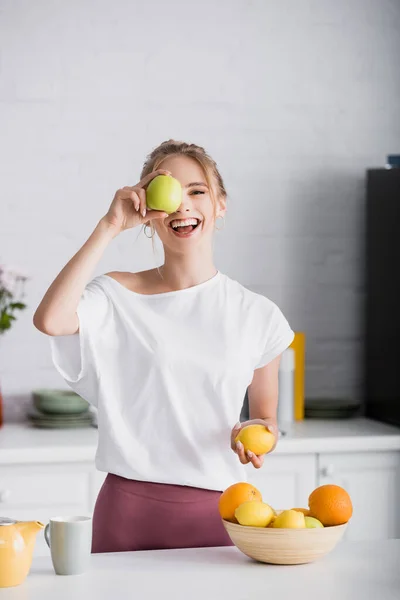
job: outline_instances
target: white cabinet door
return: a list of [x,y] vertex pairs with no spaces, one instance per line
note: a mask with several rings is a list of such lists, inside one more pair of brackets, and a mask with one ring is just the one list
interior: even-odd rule
[[286,455],[272,454],[265,457],[264,465],[259,469],[255,469],[251,465],[247,465],[248,481],[258,488],[261,491],[264,501],[276,509],[288,509],[296,507],[307,507],[309,496],[316,486],[316,455],[312,454],[302,455]]
[[[48,465],[39,464],[0,466],[0,516],[7,517],[17,520],[37,520],[46,524],[51,517],[65,515],[87,515],[91,513],[90,492],[90,474],[93,468],[91,464],[81,463],[56,463]],[[48,555],[49,551],[44,539],[43,532],[39,532],[36,538],[35,551],[35,556]]]
[[353,516],[349,524],[345,537],[350,540],[375,540],[400,537],[400,452],[375,452],[324,454],[319,455],[319,485],[333,483],[341,486],[346,489],[352,498],[353,508]]

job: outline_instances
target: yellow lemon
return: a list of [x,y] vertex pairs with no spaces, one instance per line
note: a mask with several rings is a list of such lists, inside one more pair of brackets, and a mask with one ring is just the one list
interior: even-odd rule
[[235,439],[235,443],[239,441],[243,444],[245,452],[249,450],[258,456],[269,452],[275,444],[275,437],[264,425],[258,424],[254,424],[243,427]]
[[257,501],[249,501],[243,503],[236,508],[235,513],[235,517],[240,525],[258,527],[268,527],[274,516],[274,511],[268,504]]
[[310,512],[309,509],[303,508],[293,508],[291,509],[299,512],[302,512],[305,516],[309,516]]
[[267,527],[270,528],[272,528],[277,515],[275,514],[274,514],[271,521]]
[[305,524],[306,528],[323,528],[324,526],[319,520],[313,517],[307,516],[305,516]]
[[273,523],[273,528],[305,528],[305,518],[303,513],[293,510],[285,510],[277,516]]

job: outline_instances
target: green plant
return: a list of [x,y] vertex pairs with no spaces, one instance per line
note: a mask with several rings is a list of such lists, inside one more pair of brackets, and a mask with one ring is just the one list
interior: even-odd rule
[[12,268],[0,264],[0,335],[12,327],[12,322],[16,320],[15,311],[26,309],[26,304],[22,300],[25,294],[24,293],[25,283],[27,279],[27,276]]

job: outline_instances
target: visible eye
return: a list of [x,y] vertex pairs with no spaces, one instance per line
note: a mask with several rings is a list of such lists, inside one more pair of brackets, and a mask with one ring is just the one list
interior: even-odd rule
[[205,194],[205,191],[199,190],[194,190],[190,192],[190,195],[196,195]]

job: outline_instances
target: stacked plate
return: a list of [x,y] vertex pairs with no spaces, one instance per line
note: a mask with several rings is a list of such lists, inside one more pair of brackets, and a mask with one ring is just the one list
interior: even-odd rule
[[305,418],[326,419],[333,419],[348,418],[360,415],[360,404],[353,401],[333,398],[327,399],[313,399],[306,400],[305,409]]
[[52,429],[66,429],[88,427],[93,424],[93,415],[89,408],[88,402],[72,391],[66,390],[42,389],[32,391],[32,406],[29,410],[27,416],[31,423],[36,427]]

